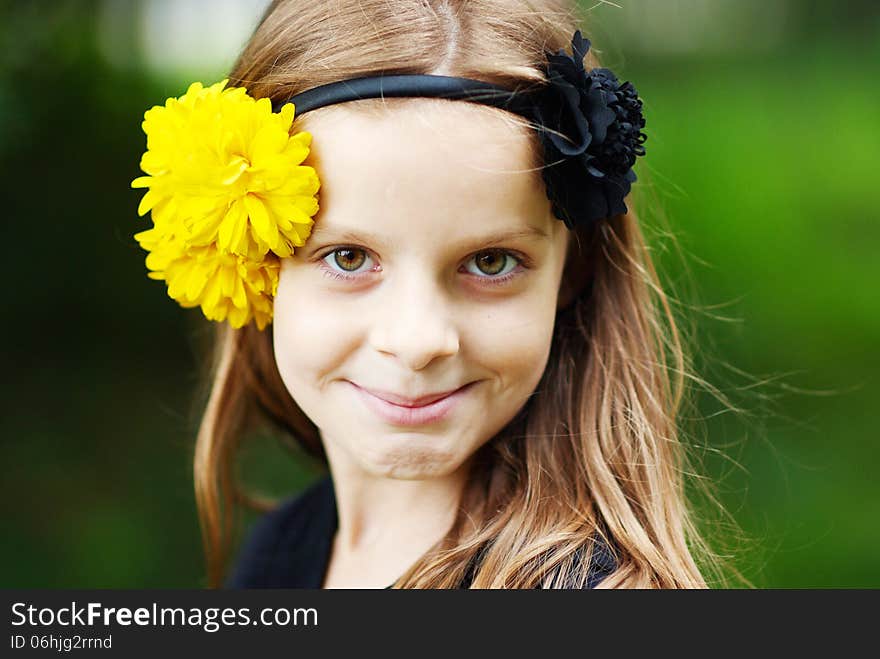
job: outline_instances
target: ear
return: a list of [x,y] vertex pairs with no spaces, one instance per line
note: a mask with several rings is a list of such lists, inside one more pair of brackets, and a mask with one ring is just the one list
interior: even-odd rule
[[595,231],[578,229],[570,233],[565,265],[561,279],[557,305],[557,311],[567,308],[586,288],[593,278],[595,257],[594,252]]

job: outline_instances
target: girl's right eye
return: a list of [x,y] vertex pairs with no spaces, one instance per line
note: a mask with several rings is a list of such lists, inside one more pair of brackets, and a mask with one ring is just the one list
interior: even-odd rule
[[[321,266],[326,275],[338,279],[355,279],[362,271],[358,269],[366,262],[372,260],[365,250],[361,248],[349,247],[343,247],[335,249],[324,256],[320,261],[330,267]],[[367,269],[372,270],[375,266]]]

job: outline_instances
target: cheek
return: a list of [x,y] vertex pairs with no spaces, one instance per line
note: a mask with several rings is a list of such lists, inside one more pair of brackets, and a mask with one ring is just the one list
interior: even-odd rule
[[470,325],[469,342],[474,358],[499,375],[506,386],[528,388],[528,383],[537,381],[544,369],[549,352],[552,337],[555,309],[543,296],[536,294],[512,300],[477,314],[475,322]]
[[319,379],[344,359],[354,341],[354,325],[328,299],[322,299],[314,285],[298,285],[301,278],[294,271],[282,269],[278,288],[274,303],[273,326],[275,355],[279,370],[286,383],[297,381]]

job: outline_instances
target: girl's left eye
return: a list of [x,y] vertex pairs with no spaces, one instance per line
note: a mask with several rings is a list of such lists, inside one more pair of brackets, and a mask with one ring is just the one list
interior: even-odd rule
[[507,275],[511,273],[521,261],[513,254],[507,251],[499,249],[492,249],[478,252],[468,259],[467,263],[469,266],[472,262],[476,268],[476,272],[467,267],[468,272],[482,278],[495,279],[508,279]]

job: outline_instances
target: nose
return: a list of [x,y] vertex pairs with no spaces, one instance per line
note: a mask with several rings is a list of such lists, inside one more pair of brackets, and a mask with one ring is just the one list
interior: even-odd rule
[[456,354],[459,350],[459,336],[448,298],[443,293],[439,284],[423,273],[422,275],[401,277],[397,282],[387,281],[381,302],[377,305],[370,333],[370,343],[376,351],[395,357],[412,370],[422,370],[435,359]]

